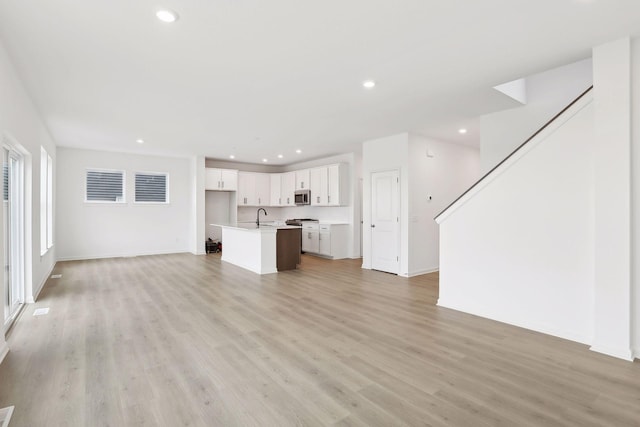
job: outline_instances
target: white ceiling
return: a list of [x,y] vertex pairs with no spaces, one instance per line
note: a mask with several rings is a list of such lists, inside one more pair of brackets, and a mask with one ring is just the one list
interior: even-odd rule
[[[239,161],[259,163],[264,156],[273,164],[289,163],[358,149],[363,140],[409,131],[469,145],[478,144],[478,115],[517,105],[491,87],[508,81],[588,57],[592,46],[627,35],[640,34],[640,0],[326,0],[313,2],[301,0],[138,0],[0,0],[0,36],[58,145],[133,152],[176,155],[202,155],[225,160],[232,152]],[[161,23],[154,16],[160,6],[176,10],[181,18],[174,24]],[[372,78],[378,83],[374,90],[363,89],[361,81]],[[458,135],[458,127],[470,128],[468,135]],[[147,141],[142,145],[136,144],[137,137]]]

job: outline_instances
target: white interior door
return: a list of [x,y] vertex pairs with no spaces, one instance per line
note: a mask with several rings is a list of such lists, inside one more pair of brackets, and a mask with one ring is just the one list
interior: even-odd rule
[[399,174],[396,169],[395,171],[378,172],[372,173],[371,180],[372,185],[371,224],[371,252],[372,260],[371,264],[373,269],[396,274],[399,272]]

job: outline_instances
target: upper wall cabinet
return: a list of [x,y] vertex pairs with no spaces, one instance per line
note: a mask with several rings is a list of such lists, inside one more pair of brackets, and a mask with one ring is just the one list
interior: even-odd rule
[[275,207],[280,206],[295,206],[294,194],[296,179],[296,172],[288,172],[286,173],[271,174],[270,204]]
[[278,173],[270,174],[270,205],[275,207],[282,206],[281,187],[282,174]]
[[234,170],[210,168],[206,168],[205,173],[205,190],[228,191],[236,191],[238,187],[238,171]]
[[296,172],[288,172],[282,174],[281,181],[281,188],[282,206],[295,206],[295,201],[294,197],[296,178]]
[[239,172],[235,170],[211,168],[206,168],[205,175],[205,189],[219,191],[237,191],[237,206],[296,206],[294,196],[295,190],[310,190],[311,198],[311,205],[320,206],[341,206],[348,205],[349,184],[348,177],[348,164],[340,163],[308,169],[283,173],[273,173]]
[[307,170],[303,170],[295,171],[296,180],[295,185],[295,190],[305,190],[309,189],[310,181],[310,170],[306,169]]
[[271,186],[271,174],[247,172],[239,172],[238,178],[237,206],[270,206]]
[[311,204],[318,206],[340,206],[348,204],[348,170],[346,164],[335,164],[312,169],[310,171],[310,180]]

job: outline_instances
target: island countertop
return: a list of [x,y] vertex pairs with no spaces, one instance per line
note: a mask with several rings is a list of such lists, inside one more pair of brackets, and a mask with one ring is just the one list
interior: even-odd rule
[[216,226],[224,228],[230,228],[249,231],[262,232],[274,232],[280,229],[298,229],[302,227],[298,226],[282,225],[278,225],[267,223],[261,223],[259,228],[254,222],[242,222],[226,223],[220,222],[222,223],[213,223],[209,226]]

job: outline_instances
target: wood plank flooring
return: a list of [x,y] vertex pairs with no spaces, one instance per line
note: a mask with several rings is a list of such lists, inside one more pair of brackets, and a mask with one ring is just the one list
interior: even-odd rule
[[[48,281],[37,303],[28,306],[8,336],[11,351],[0,367],[0,407],[15,405],[11,426],[345,426],[640,426],[640,364],[625,362],[590,352],[586,346],[437,307],[438,281],[437,273],[409,279],[361,269],[359,260],[330,261],[303,255],[302,269],[262,277],[220,261],[219,253],[205,256],[170,255],[57,263],[55,272],[64,276]],[[39,307],[51,307],[50,314],[33,318],[33,310]]]

